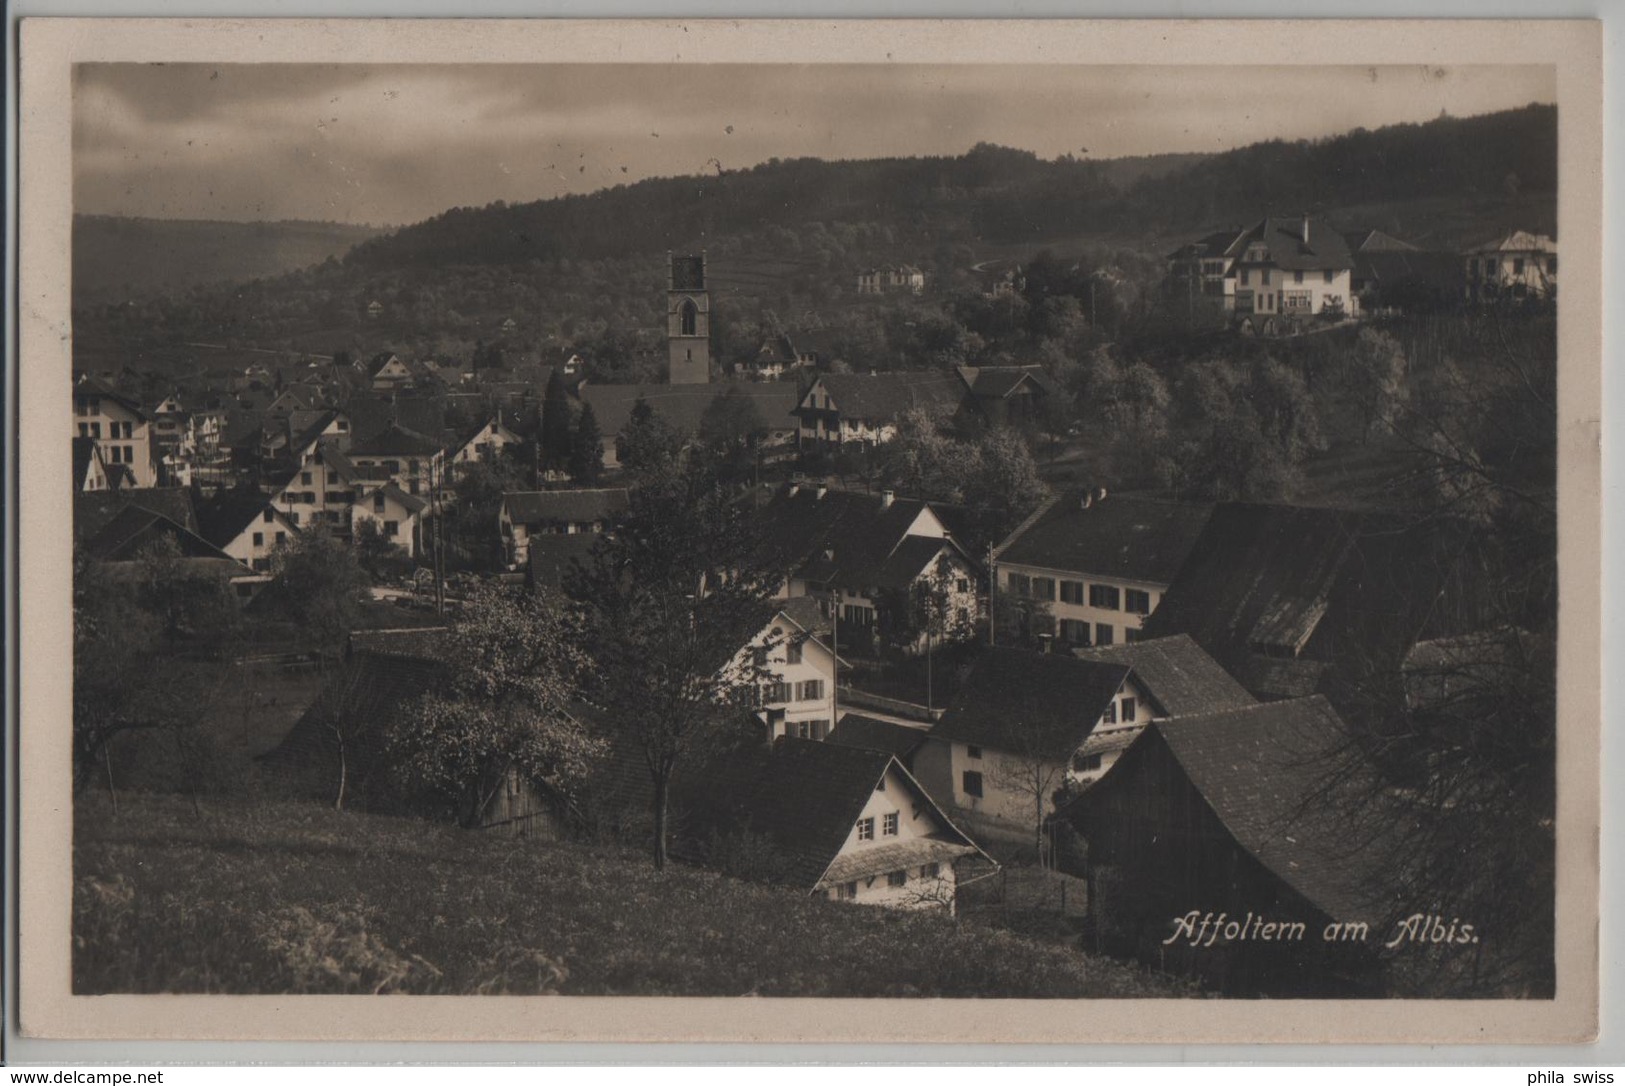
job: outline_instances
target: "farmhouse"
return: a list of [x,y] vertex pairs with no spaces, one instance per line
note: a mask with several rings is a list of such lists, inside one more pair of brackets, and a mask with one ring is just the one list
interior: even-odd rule
[[[1090,881],[1090,911],[1106,948],[1202,975],[1228,993],[1291,996],[1364,994],[1374,974],[1374,951],[1386,937],[1384,922],[1404,903],[1385,893],[1384,855],[1356,825],[1362,772],[1339,761],[1346,744],[1345,726],[1323,697],[1311,697],[1151,723],[1125,752],[1109,775],[1071,801],[1060,813],[1087,842],[1087,861],[1069,863]],[[1193,944],[1179,918],[1198,916],[1226,917],[1244,926],[1248,916],[1304,925],[1305,939],[1239,942],[1234,936]],[[1370,941],[1325,940],[1328,924],[1370,924]]]
[[877,374],[821,374],[799,398],[792,412],[799,421],[797,436],[799,448],[839,446],[851,443],[874,446],[894,438],[899,418],[916,405],[950,414],[959,408],[965,396],[965,382],[956,375],[919,372],[897,372]]
[[499,529],[510,569],[523,569],[529,564],[530,543],[534,536],[598,534],[609,530],[630,509],[628,491],[624,488],[600,488],[547,491],[526,491],[505,493],[499,513]]
[[1465,264],[1466,299],[1471,302],[1485,303],[1506,299],[1520,301],[1530,298],[1547,298],[1555,296],[1557,277],[1557,245],[1551,237],[1519,230],[1472,248],[1463,253]]
[[940,722],[934,726],[911,762],[923,785],[943,805],[981,835],[1030,842],[1066,787],[1094,775],[1078,758],[1087,739],[1102,725],[1139,722],[1148,711],[1146,693],[1130,680],[1131,668],[1125,663],[1082,660],[1009,648],[992,648],[978,656]]
[[695,768],[675,781],[673,804],[687,830],[673,849],[687,859],[727,869],[733,856],[748,855],[752,842],[764,843],[771,852],[743,874],[829,899],[895,907],[954,908],[957,863],[972,858],[992,863],[971,839],[956,827],[895,757],[885,753],[834,744],[781,738],[769,746],[748,746]]
[[1009,425],[1024,426],[1040,422],[1045,402],[1051,393],[1050,383],[1041,366],[956,366],[955,371],[965,385],[965,405],[983,424],[995,427]]
[[414,376],[410,367],[394,353],[386,351],[375,355],[366,368],[367,378],[372,389],[376,391],[391,391],[412,386],[414,380]]
[[155,486],[157,477],[150,418],[137,402],[94,378],[84,378],[74,385],[74,436],[93,440],[99,448],[104,464],[117,467],[128,473],[131,485],[144,488]]
[[494,416],[471,434],[459,439],[451,454],[450,460],[455,465],[494,461],[504,452],[519,445],[522,441],[521,437],[504,424],[500,416]]
[[[820,741],[828,737],[835,723],[837,666],[840,662],[827,641],[832,625],[813,599],[802,597],[786,601],[774,618],[741,654],[750,653],[772,676],[761,685],[757,714],[771,739],[787,736]],[[744,666],[742,657],[735,666]]]
[[442,481],[443,447],[438,440],[396,423],[392,423],[381,432],[355,444],[349,449],[349,457],[367,479],[378,482],[390,481],[409,495],[418,496],[429,495],[435,486]]
[[272,553],[276,546],[293,538],[298,529],[288,517],[259,492],[222,491],[198,507],[199,535],[227,554],[258,572],[270,571]]
[[1057,643],[1076,646],[1102,646],[1135,641],[1194,546],[1213,507],[1107,494],[1087,488],[1054,501],[1021,525],[994,551],[998,637],[1033,644],[1053,637]]

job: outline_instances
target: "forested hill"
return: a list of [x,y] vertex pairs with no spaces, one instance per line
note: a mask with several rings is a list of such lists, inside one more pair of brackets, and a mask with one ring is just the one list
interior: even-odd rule
[[236,282],[281,274],[344,255],[355,243],[380,234],[379,228],[331,222],[294,221],[242,222],[129,218],[79,214],[74,220],[73,247],[74,292],[77,305],[102,301],[122,302],[133,297],[183,291],[194,286]]
[[716,168],[710,175],[656,179],[582,195],[523,204],[451,209],[438,217],[355,246],[346,262],[366,269],[453,264],[511,264],[540,258],[602,259],[697,246],[717,237],[814,222],[868,223],[886,227],[900,244],[975,242],[998,245],[1086,235],[1172,235],[1248,219],[1267,211],[1319,210],[1436,198],[1496,198],[1556,192],[1556,108],[1533,104],[1517,111],[1363,130],[1319,141],[1271,141],[1192,160],[1044,160],[1031,153],[983,144],[958,157],[827,162],[815,159],[777,160],[749,169]]

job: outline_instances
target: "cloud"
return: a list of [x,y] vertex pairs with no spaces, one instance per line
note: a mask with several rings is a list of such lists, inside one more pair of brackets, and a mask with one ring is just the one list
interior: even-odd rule
[[1506,108],[1555,97],[1555,75],[1549,67],[1336,68],[818,65],[81,65],[75,72],[75,200],[80,210],[118,214],[232,218],[329,218],[377,222],[412,222],[453,206],[533,200],[663,175],[706,173],[712,160],[744,168],[773,157],[851,158],[955,154],[986,140],[1053,156],[1086,148],[1094,158],[1173,151],[1216,151],[1266,138],[1314,138],[1354,128]]

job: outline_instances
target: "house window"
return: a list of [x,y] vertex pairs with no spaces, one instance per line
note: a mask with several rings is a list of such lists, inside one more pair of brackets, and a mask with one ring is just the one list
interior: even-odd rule
[[887,885],[891,888],[899,888],[905,886],[907,881],[906,871],[899,870],[888,873],[887,878]]
[[1125,627],[1124,636],[1125,643],[1134,643],[1142,640],[1142,631],[1134,627]]
[[1101,716],[1100,723],[1106,725],[1112,725],[1117,723],[1117,704],[1115,700],[1108,704]]
[[384,536],[393,538],[399,536],[399,522],[396,520],[384,520]]
[[695,336],[697,332],[697,326],[698,308],[692,300],[685,299],[679,310],[679,334],[683,336]]
[[1085,772],[1097,771],[1101,768],[1102,758],[1101,754],[1087,755],[1077,754],[1073,760],[1073,770],[1080,773]]
[[90,425],[90,436],[97,439],[101,439],[101,425],[99,422],[95,422]]
[[1250,269],[1242,268],[1239,272],[1238,283],[1242,286],[1246,286],[1250,285]]
[[857,836],[859,841],[872,841],[875,836],[875,821],[873,817],[860,819],[857,823]]
[[1516,277],[1522,275],[1524,271],[1525,261],[1521,258],[1515,258],[1513,261],[1513,273]]
[[1144,615],[1149,614],[1151,608],[1149,592],[1132,589],[1125,589],[1124,596],[1124,610],[1130,613]]
[[307,486],[312,485],[312,472],[301,472],[301,484]]
[[1557,272],[1557,258],[1554,256],[1547,259],[1547,274],[1550,275],[1555,276]]
[[1061,602],[1080,605],[1084,603],[1084,582],[1065,580],[1061,580],[1059,588]]
[[81,423],[78,425],[79,437],[89,437],[89,429],[88,424]]
[[296,511],[291,511],[287,514],[290,521],[290,523],[296,526],[300,524],[300,514]]
[[965,771],[962,775],[962,792],[969,796],[980,798],[983,794],[983,778],[981,773],[976,771]]
[[899,812],[893,812],[884,815],[882,821],[882,834],[886,836],[896,836],[899,832]]
[[1324,283],[1329,284],[1334,283],[1334,272],[1329,269],[1324,271]]
[[1063,619],[1059,621],[1059,634],[1061,639],[1071,644],[1086,645],[1090,644],[1090,623],[1082,621]]
[[1121,707],[1121,722],[1128,723],[1136,721],[1137,707],[1136,698],[1126,697],[1122,699]]
[[802,662],[803,654],[803,647],[800,641],[793,640],[786,643],[786,660],[787,664],[798,664]]
[[275,534],[275,541],[278,545],[286,541],[286,531],[277,531]]
[[1033,598],[1045,601],[1053,601],[1055,597],[1055,579],[1047,577],[1035,577],[1031,582]]
[[983,755],[982,748],[979,746],[971,745],[966,748],[967,757],[974,759],[981,759]]
[[1294,283],[1300,284],[1304,282],[1304,274],[1302,270],[1296,270],[1294,273]]
[[262,512],[262,523],[273,523],[274,513],[272,509],[268,508]]
[[264,536],[263,532],[256,532],[252,534],[252,543],[254,547],[261,547],[264,543]]
[[1261,283],[1264,285],[1271,285],[1271,270],[1267,268],[1261,270]]
[[1032,589],[1032,581],[1028,575],[1011,572],[1008,576],[1007,585],[1010,592],[1020,597],[1030,597]]
[[1114,630],[1112,625],[1098,622],[1095,627],[1095,633],[1094,644],[1099,647],[1111,646],[1114,642],[1113,634]]
[[1120,610],[1120,596],[1119,589],[1115,586],[1096,584],[1091,584],[1089,588],[1089,600],[1090,606],[1101,609]]
[[841,885],[836,888],[835,893],[837,900],[843,899],[848,900],[855,899],[857,895],[857,885],[856,881],[851,881]]
[[386,497],[380,492],[374,495],[374,500],[373,504],[375,512],[380,514],[386,512]]
[[799,684],[800,694],[798,700],[807,701],[820,700],[824,695],[824,683],[822,679],[805,681]]
[[265,572],[269,570],[270,566],[270,559],[261,557],[263,558],[253,558],[251,564],[253,569],[258,572]]
[[920,877],[923,879],[933,879],[939,877],[940,868],[938,863],[929,863],[922,866],[920,870]]
[[956,591],[960,593],[965,593],[969,591],[969,582],[967,578],[956,578]]
[[770,704],[788,702],[790,698],[790,688],[788,683],[780,681],[765,684],[763,696],[765,702]]

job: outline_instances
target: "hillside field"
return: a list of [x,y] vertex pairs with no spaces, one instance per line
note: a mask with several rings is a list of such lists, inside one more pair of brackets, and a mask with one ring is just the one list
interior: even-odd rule
[[560,994],[1092,998],[1171,997],[1195,994],[1185,984],[1126,965],[934,914],[864,907],[807,898],[678,865],[659,874],[643,856],[612,847],[494,837],[418,820],[354,814],[312,805],[205,801],[197,813],[185,797],[124,795],[116,814],[104,794],[90,791],[76,800],[73,987],[78,994],[114,992]]

